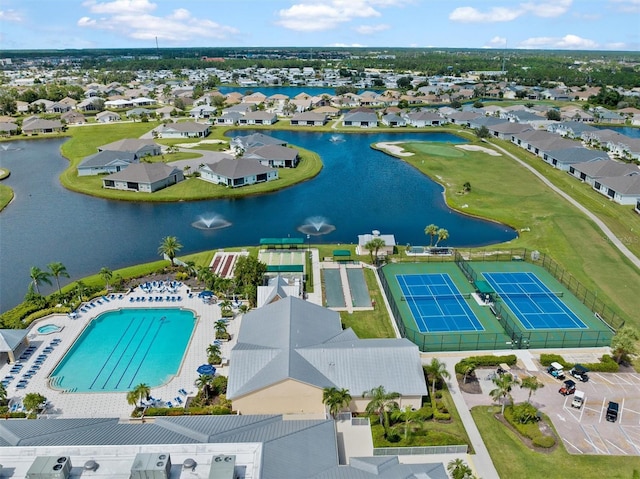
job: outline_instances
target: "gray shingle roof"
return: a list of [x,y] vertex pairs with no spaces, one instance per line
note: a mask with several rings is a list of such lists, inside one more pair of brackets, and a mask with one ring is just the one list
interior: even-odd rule
[[623,176],[627,174],[640,171],[637,166],[627,164],[608,159],[604,160],[598,160],[586,163],[578,164],[574,166],[574,169],[587,175],[593,178],[599,178],[619,176]]
[[287,160],[294,161],[298,154],[297,150],[279,145],[265,145],[262,146],[251,148],[245,152],[244,157],[251,159],[262,159],[267,160],[271,159],[276,160]]
[[230,159],[224,158],[217,162],[218,163],[207,164],[207,167],[216,174],[223,177],[233,179],[245,178],[251,176],[262,174],[274,171],[274,169],[263,165],[258,160],[244,158],[234,159]]
[[111,180],[128,181],[140,183],[146,183],[151,184],[164,179],[170,176],[175,172],[181,172],[176,168],[163,163],[140,163],[138,164],[132,164],[119,172],[114,173],[105,177],[107,179]]
[[136,159],[135,153],[118,151],[101,151],[88,157],[83,160],[78,167],[82,168],[105,167],[115,162],[119,161],[129,163],[133,163]]
[[158,147],[159,145],[152,141],[148,140],[130,138],[126,139],[120,140],[98,147],[98,151],[110,151],[133,152],[137,152],[145,147],[150,146]]
[[564,164],[572,164],[592,161],[595,160],[599,160],[608,159],[607,154],[601,151],[587,149],[587,148],[578,147],[576,148],[567,148],[556,150],[551,150],[547,152],[548,156],[555,159]]

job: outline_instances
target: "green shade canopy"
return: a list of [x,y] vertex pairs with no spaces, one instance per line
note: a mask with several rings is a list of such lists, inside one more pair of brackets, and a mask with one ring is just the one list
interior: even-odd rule
[[483,294],[492,294],[495,292],[494,291],[488,282],[484,280],[477,280],[475,283],[475,287],[478,293]]
[[260,245],[304,245],[304,239],[302,238],[260,238]]
[[351,252],[348,250],[333,250],[333,256],[336,257],[349,257],[351,256]]

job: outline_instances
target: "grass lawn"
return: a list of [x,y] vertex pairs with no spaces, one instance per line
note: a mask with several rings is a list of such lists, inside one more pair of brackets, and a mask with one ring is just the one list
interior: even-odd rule
[[[446,187],[446,199],[450,206],[465,213],[493,219],[510,225],[518,230],[529,227],[529,231],[520,232],[520,237],[506,244],[496,245],[484,249],[502,250],[513,248],[535,249],[548,254],[589,289],[594,290],[623,318],[636,327],[640,327],[640,319],[634,312],[640,310],[640,296],[633,285],[640,280],[638,270],[608,241],[602,237],[602,232],[580,212],[549,189],[530,172],[506,156],[495,157],[482,152],[464,151],[463,157],[437,155],[422,152],[423,145],[416,143],[406,143],[404,148],[417,154],[402,159],[436,180]],[[465,182],[471,183],[471,191],[465,194],[461,193]],[[521,158],[521,152],[516,149],[514,153]],[[573,181],[576,190],[581,183]],[[604,208],[614,209],[610,202]],[[636,220],[640,230],[640,218]]]
[[634,456],[572,455],[567,453],[562,443],[552,452],[546,453],[533,451],[523,444],[519,437],[494,417],[494,413],[499,411],[500,407],[491,406],[487,407],[474,407],[471,411],[473,418],[488,449],[493,462],[501,478],[514,478],[537,477],[548,479],[565,479],[570,476],[582,479],[631,479],[634,469],[640,471],[640,457]]
[[13,189],[8,186],[4,185],[0,185],[0,212],[10,203],[14,196]]
[[374,311],[356,311],[352,313],[342,312],[340,314],[342,322],[345,328],[351,327],[359,338],[394,338],[395,334],[380,291],[375,278],[375,273],[369,269],[365,268],[364,274],[371,298],[376,304]]

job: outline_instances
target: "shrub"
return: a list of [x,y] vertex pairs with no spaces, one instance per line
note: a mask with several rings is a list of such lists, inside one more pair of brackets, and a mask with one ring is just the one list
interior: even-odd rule
[[517,361],[516,355],[497,356],[495,355],[485,355],[481,356],[474,356],[463,359],[455,365],[455,371],[459,374],[464,374],[464,366],[470,363],[475,365],[477,369],[489,366],[497,366],[502,363],[505,363],[511,366],[515,365]]
[[49,307],[51,308],[42,309],[34,312],[24,318],[22,322],[26,326],[30,325],[34,321],[38,319],[42,318],[51,314],[66,314],[72,310],[68,307]]
[[540,357],[540,361],[542,365],[546,367],[551,365],[550,364],[553,362],[557,362],[561,364],[566,368],[568,368],[568,364],[567,364],[562,356],[557,354],[541,354]]
[[429,420],[433,418],[434,414],[432,407],[429,405],[424,405],[424,406],[420,408],[417,412],[418,417],[422,420],[424,421]]
[[433,416],[434,420],[439,421],[450,421],[451,417],[450,413],[446,412],[441,412],[437,410],[433,412]]
[[[619,366],[613,358],[609,355],[602,355],[600,362],[594,363],[580,363],[590,371],[599,372],[616,372],[619,370]],[[553,362],[557,362],[563,365],[564,368],[568,370],[572,368],[575,364],[566,361],[561,355],[555,354],[540,354],[540,361],[543,366],[549,366]]]
[[545,448],[549,448],[553,447],[556,443],[555,438],[551,436],[540,435],[540,436],[534,438],[532,441],[534,445],[540,447]]
[[517,420],[515,411],[521,405],[516,406],[507,406],[504,411],[504,417],[507,422],[518,431],[518,433],[532,440],[532,442],[540,447],[544,447],[548,448],[555,445],[555,437],[543,435],[538,426],[537,422],[522,423]]

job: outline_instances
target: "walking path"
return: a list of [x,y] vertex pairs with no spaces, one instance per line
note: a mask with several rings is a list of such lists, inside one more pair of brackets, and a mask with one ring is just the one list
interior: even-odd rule
[[342,285],[343,293],[347,310],[350,313],[352,313],[354,309],[353,306],[353,300],[350,289],[350,285],[349,280],[347,274],[346,265],[340,263],[339,268]]
[[492,142],[488,142],[493,146],[505,154],[519,163],[530,171],[542,181],[546,185],[582,212],[598,226],[612,243],[640,270],[640,259],[631,252],[615,235],[600,218],[590,211],[569,195],[555,185],[543,175],[535,169],[508,151]]

